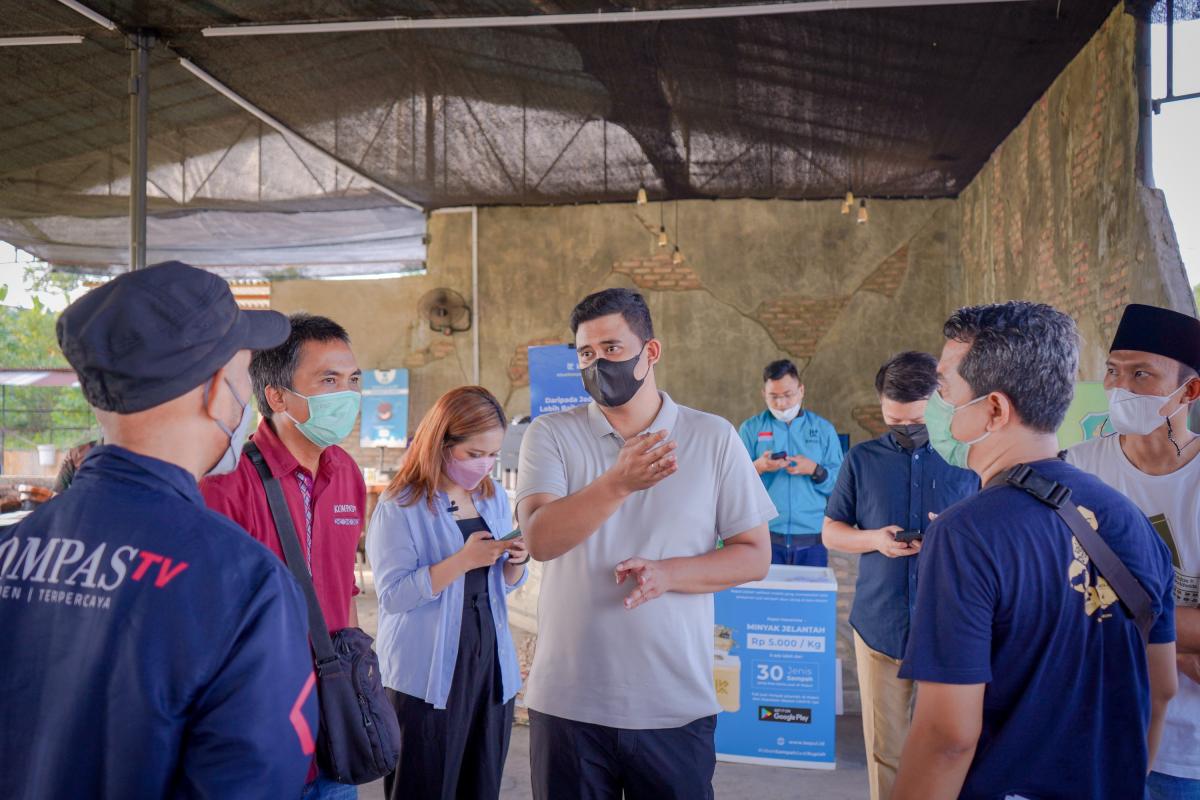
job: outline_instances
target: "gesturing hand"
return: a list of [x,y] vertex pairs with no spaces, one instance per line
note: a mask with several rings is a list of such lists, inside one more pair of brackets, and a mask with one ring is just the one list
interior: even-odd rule
[[633,609],[671,590],[668,570],[664,566],[662,562],[635,557],[626,560],[618,564],[614,572],[617,585],[632,577],[636,583],[636,588],[625,598],[624,605],[626,609]]
[[490,566],[496,562],[507,548],[509,543],[495,540],[490,533],[481,531],[471,534],[459,552],[463,564],[467,570]]
[[667,430],[653,433],[645,433],[627,441],[620,451],[616,463],[608,470],[612,477],[625,492],[630,493],[650,488],[677,471],[678,466],[674,452],[676,448],[676,442],[664,442],[668,434]]

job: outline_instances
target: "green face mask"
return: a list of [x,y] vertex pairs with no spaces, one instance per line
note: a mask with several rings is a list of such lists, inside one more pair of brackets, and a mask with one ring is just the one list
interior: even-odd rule
[[305,396],[288,389],[293,394],[307,401],[309,412],[309,418],[301,423],[285,411],[285,415],[294,422],[298,430],[313,443],[323,448],[336,444],[346,438],[353,429],[361,406],[361,394],[356,391],[342,391],[325,394]]
[[955,412],[985,399],[986,395],[980,396],[969,402],[957,407],[952,405],[942,398],[939,392],[935,391],[930,398],[926,407],[925,418],[930,444],[939,455],[950,465],[968,470],[968,455],[971,447],[990,436],[990,431],[986,431],[979,437],[968,442],[956,440],[950,430]]

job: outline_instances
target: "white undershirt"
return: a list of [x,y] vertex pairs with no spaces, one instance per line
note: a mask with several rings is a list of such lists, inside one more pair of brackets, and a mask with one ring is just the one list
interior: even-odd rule
[[[1149,475],[1136,468],[1129,460],[1120,445],[1119,436],[1113,435],[1077,444],[1066,452],[1068,462],[1096,476],[1131,499],[1146,515],[1172,551],[1176,576],[1175,601],[1177,608],[1200,606],[1200,455],[1173,473],[1160,476]],[[1163,737],[1153,769],[1157,772],[1200,781],[1200,686],[1180,671],[1178,695],[1169,703]]]

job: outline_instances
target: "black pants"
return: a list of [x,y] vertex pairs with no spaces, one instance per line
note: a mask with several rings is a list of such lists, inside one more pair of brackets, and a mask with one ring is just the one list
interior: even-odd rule
[[385,793],[390,800],[493,800],[497,799],[510,739],[513,716],[513,701],[503,702],[501,675],[497,655],[495,630],[486,593],[466,597],[459,649],[446,709],[438,710],[421,699],[387,689],[397,714],[401,732],[400,758],[396,771],[385,779]]
[[625,800],[713,800],[712,780],[715,768],[715,716],[702,718],[680,728],[636,730],[614,728],[568,720],[530,710],[530,752],[533,795],[535,800],[621,800],[623,792]]

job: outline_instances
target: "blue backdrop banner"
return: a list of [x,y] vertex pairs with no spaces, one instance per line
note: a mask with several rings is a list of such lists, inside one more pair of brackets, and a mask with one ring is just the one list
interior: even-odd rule
[[409,377],[407,369],[377,369],[364,371],[362,378],[362,400],[360,442],[361,447],[407,447],[407,425],[409,401]]
[[531,397],[531,416],[535,418],[541,415],[565,410],[590,402],[590,398],[583,386],[575,349],[567,345],[529,346],[528,356]]

